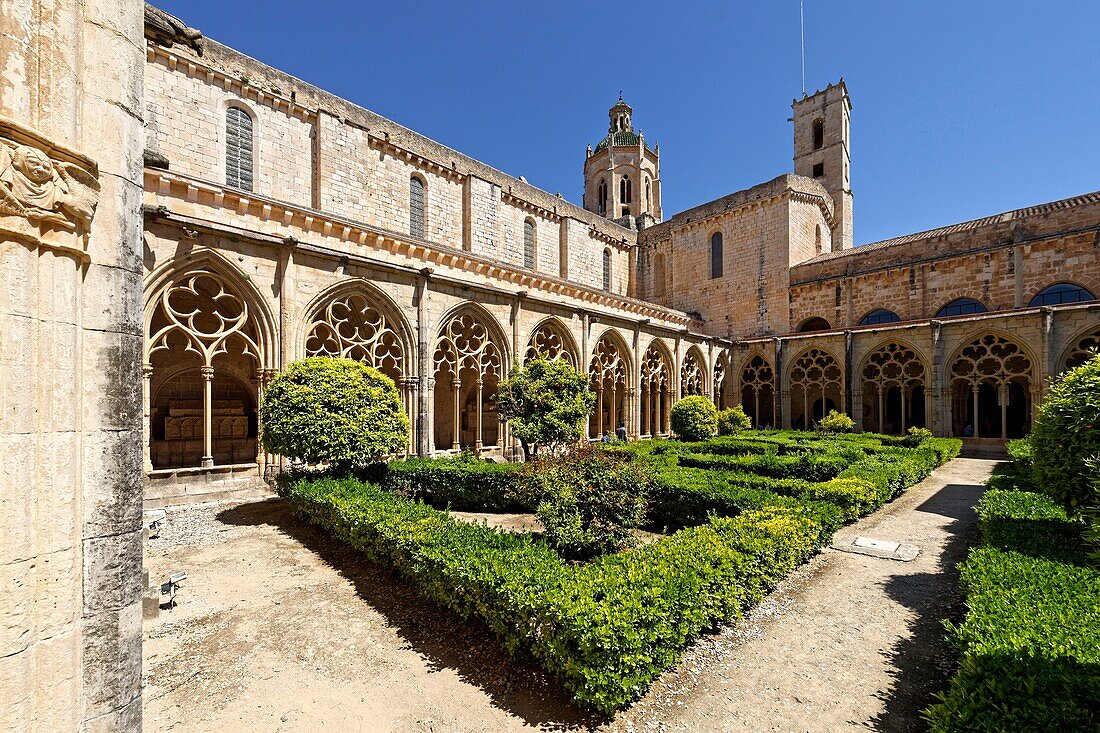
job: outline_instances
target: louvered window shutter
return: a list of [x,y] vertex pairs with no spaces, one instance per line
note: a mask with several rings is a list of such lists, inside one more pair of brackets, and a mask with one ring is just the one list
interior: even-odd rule
[[611,275],[612,259],[610,250],[605,250],[603,254],[603,289],[609,292],[611,289]]
[[534,269],[535,265],[535,227],[532,222],[528,221],[524,223],[524,267],[528,269]]
[[421,239],[425,239],[425,197],[424,184],[419,178],[413,177],[410,180],[410,235]]
[[253,123],[251,117],[242,109],[235,107],[229,107],[226,113],[226,182],[229,186],[249,191],[253,191]]

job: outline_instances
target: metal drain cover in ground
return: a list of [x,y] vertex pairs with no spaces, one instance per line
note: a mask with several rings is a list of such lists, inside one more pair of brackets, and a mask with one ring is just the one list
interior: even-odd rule
[[860,536],[853,537],[839,537],[834,539],[832,548],[841,551],[906,562],[914,560],[919,555],[919,548],[913,545],[906,544],[896,541]]

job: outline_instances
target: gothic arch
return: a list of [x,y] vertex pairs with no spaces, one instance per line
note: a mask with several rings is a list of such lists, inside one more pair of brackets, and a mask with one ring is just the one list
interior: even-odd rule
[[596,409],[589,421],[589,438],[597,438],[628,422],[628,409],[632,393],[630,350],[618,330],[606,329],[595,343],[589,362],[588,370],[591,386],[597,397]]
[[707,377],[706,362],[701,351],[697,345],[692,345],[687,351],[681,364],[680,383],[680,398],[692,395],[709,395]]
[[203,250],[167,263],[146,279],[143,354],[145,417],[146,470],[252,463],[258,460],[259,406],[264,383],[273,371],[276,339],[274,321],[264,301],[241,272],[217,253]]
[[1026,347],[1010,335],[992,331],[986,331],[965,340],[945,364],[945,381],[950,383],[952,423],[953,434],[963,437],[1004,439],[1024,436],[1030,427],[1036,359]]
[[377,368],[400,384],[401,379],[413,376],[416,369],[415,351],[409,326],[400,309],[391,298],[368,280],[357,278],[340,282],[321,291],[305,308],[306,317],[299,325],[297,342],[305,356],[326,355],[353,359]]
[[1082,365],[1091,357],[1092,353],[1100,349],[1100,324],[1095,324],[1079,332],[1070,340],[1069,345],[1065,348],[1057,366],[1058,371],[1061,372]]
[[493,401],[499,383],[508,368],[507,341],[495,319],[482,307],[473,303],[464,303],[450,310],[441,320],[433,351],[433,361],[435,433],[436,445],[447,445],[452,449],[469,448],[478,454],[484,447],[503,447],[502,432]]
[[558,317],[548,316],[538,323],[532,331],[523,357],[525,361],[532,358],[537,354],[545,355],[549,360],[564,358],[573,368],[578,368],[578,358],[579,350],[566,325]]
[[843,369],[839,360],[829,351],[820,347],[808,347],[792,359],[787,371],[787,381],[790,391],[790,413],[791,425],[797,429],[808,429],[832,409],[844,411],[843,396]]
[[743,361],[740,368],[741,404],[744,411],[752,420],[753,428],[773,426],[775,413],[775,377],[773,365],[763,354],[756,353],[749,356]]
[[654,338],[645,351],[639,367],[641,383],[641,432],[650,436],[667,435],[670,431],[669,420],[672,398],[674,393],[672,357],[668,348],[660,338]]
[[712,392],[716,407],[720,410],[729,408],[731,399],[730,394],[734,381],[734,376],[731,369],[731,360],[728,350],[722,349],[715,361],[712,372]]
[[862,388],[863,425],[865,430],[882,433],[902,434],[910,427],[925,427],[927,423],[927,393],[928,363],[918,349],[902,341],[890,340],[869,351],[862,361],[859,372]]

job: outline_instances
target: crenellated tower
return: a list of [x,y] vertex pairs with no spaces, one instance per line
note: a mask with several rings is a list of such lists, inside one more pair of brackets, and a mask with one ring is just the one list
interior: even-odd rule
[[588,145],[584,169],[585,181],[583,201],[584,208],[629,227],[641,229],[662,220],[659,154],[659,146],[649,148],[641,131],[635,132],[632,121],[632,109],[620,96],[616,104],[609,109],[609,133],[593,148]]

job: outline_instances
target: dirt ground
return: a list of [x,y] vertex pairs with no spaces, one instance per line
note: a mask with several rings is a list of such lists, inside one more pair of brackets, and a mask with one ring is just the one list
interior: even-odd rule
[[[528,662],[510,660],[483,626],[466,622],[418,597],[411,587],[300,521],[279,501],[170,510],[166,530],[147,546],[145,563],[156,580],[180,568],[189,572],[176,607],[145,623],[145,729],[183,732],[350,731],[408,733],[527,731],[755,731],[922,730],[918,715],[954,665],[943,639],[941,619],[960,616],[955,567],[976,532],[972,507],[994,462],[958,458],[883,510],[843,531],[917,544],[922,553],[911,564],[827,550],[795,573],[745,620],[696,642],[679,665],[662,676],[643,699],[610,721],[577,711],[557,683]],[[505,521],[528,530],[528,519],[512,516]]]

